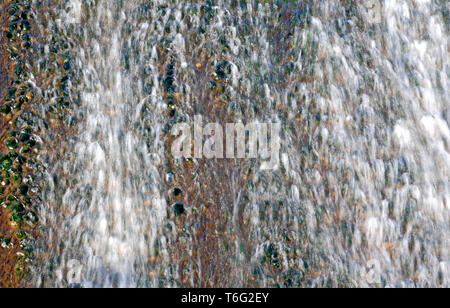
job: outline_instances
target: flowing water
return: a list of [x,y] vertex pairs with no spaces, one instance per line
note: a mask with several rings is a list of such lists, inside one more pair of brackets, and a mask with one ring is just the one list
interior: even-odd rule
[[[47,6],[49,13],[39,15],[46,53],[42,57],[51,59],[52,45],[61,38],[68,42],[73,74],[70,79],[71,115],[67,121],[76,124],[55,154],[39,156],[46,171],[42,194],[40,241],[31,284],[35,286],[154,287],[202,286],[217,287],[379,287],[450,287],[450,123],[449,2],[440,0],[324,1],[235,1],[63,0],[35,2],[37,9]],[[189,164],[171,159],[168,147],[169,125],[191,119],[199,113],[208,121],[278,122],[282,124],[281,166],[275,171],[262,170],[259,160],[195,160]],[[173,181],[182,187],[186,212],[177,218],[171,209]],[[174,74],[176,116],[169,115],[167,78]]]

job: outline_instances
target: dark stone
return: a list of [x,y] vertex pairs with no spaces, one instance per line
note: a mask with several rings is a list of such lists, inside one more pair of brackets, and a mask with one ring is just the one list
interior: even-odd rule
[[227,78],[227,74],[230,74],[231,72],[231,66],[227,61],[223,60],[221,60],[218,64],[215,73],[217,78],[219,79],[223,79]]
[[21,20],[20,25],[20,27],[22,30],[29,31],[31,28],[29,21],[25,20]]
[[19,186],[19,193],[24,196],[27,195],[27,194],[29,190],[29,189],[28,185],[24,184],[23,184]]
[[20,153],[23,154],[28,154],[32,153],[32,148],[28,147],[23,147],[20,149]]
[[9,87],[8,89],[8,93],[7,95],[12,98],[13,97],[14,97],[17,91],[17,88],[13,87]]
[[11,40],[14,36],[12,32],[8,31],[4,31],[4,36],[9,40]]
[[16,160],[20,165],[24,165],[26,163],[27,159],[25,156],[19,155],[16,159]]
[[0,236],[0,246],[3,248],[8,248],[10,246],[11,242],[11,238],[7,238],[2,236]]
[[32,225],[33,224],[37,223],[38,221],[39,220],[37,215],[32,211],[28,211],[26,214],[25,219],[28,223]]
[[9,32],[10,32],[14,35],[17,34],[19,28],[19,24],[18,21],[15,21],[10,23],[8,28]]
[[18,142],[16,138],[12,137],[6,140],[5,145],[6,145],[8,149],[13,150],[18,148]]
[[69,69],[70,71],[71,65],[70,61],[66,61],[63,65],[64,70],[68,71]]
[[184,204],[182,203],[175,203],[172,207],[175,215],[178,216],[182,215],[185,211]]
[[24,41],[22,45],[24,47],[22,48],[28,49],[32,48],[30,47],[32,46],[30,41]]
[[173,189],[173,192],[174,196],[180,196],[182,193],[182,189],[177,187]]
[[30,16],[31,12],[30,10],[26,10],[22,11],[21,15],[20,15],[23,20],[28,20],[29,16]]
[[17,237],[17,238],[22,239],[26,237],[26,233],[23,231],[21,230],[16,233]]
[[24,95],[25,96],[21,96],[18,98],[18,102],[22,104],[26,103],[30,102],[29,101],[28,97]]
[[167,85],[173,85],[173,84],[175,80],[173,77],[169,76],[164,80],[164,84]]
[[21,142],[25,142],[30,140],[32,136],[33,135],[31,135],[27,133],[21,133],[19,137],[19,139]]
[[18,174],[14,174],[12,177],[12,179],[13,183],[17,185],[18,184],[22,181],[22,179],[20,175]]
[[16,127],[19,128],[24,128],[29,127],[34,131],[39,131],[43,128],[48,128],[47,122],[39,116],[31,112],[24,111],[24,112],[19,115],[16,120]]
[[0,108],[0,112],[6,115],[6,114],[10,114],[12,111],[12,107],[11,109],[12,105],[9,103],[7,103],[3,105]]
[[20,111],[23,105],[23,102],[19,102],[21,101],[17,102],[14,104],[14,111],[18,112],[19,111]]
[[216,89],[217,85],[214,81],[210,80],[208,83],[208,85],[210,89],[211,90],[212,90]]
[[10,16],[14,16],[17,13],[19,8],[18,8],[17,4],[14,4],[10,6],[9,11],[8,11]]
[[22,38],[23,40],[28,42],[31,41],[31,38],[29,34],[30,33],[26,33],[22,35]]
[[12,206],[11,210],[13,214],[22,215],[24,215],[23,214],[25,210],[24,206],[19,202],[18,201],[14,201],[12,204]]
[[11,159],[7,158],[3,160],[1,160],[1,166],[3,170],[10,170],[12,166],[12,162]]
[[175,87],[172,85],[165,85],[165,92],[170,93],[176,92],[174,91],[176,90]]
[[224,71],[220,68],[216,69],[216,76],[223,79],[226,78],[226,75]]

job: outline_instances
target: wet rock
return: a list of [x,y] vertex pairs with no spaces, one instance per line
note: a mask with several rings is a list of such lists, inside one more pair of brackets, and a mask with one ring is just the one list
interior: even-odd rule
[[265,251],[265,256],[270,259],[279,257],[278,256],[278,253],[276,248],[274,244],[269,244],[271,245],[266,246]]
[[30,154],[34,151],[31,150],[33,149],[29,147],[24,147],[20,148],[20,154],[24,154],[25,155]]
[[18,101],[20,104],[24,104],[29,102],[30,100],[27,96],[23,95],[24,96],[20,96],[18,99]]
[[36,146],[37,144],[37,143],[33,138],[29,138],[31,139],[28,139],[24,141],[23,142],[24,146],[26,146],[32,148]]
[[25,41],[22,43],[22,47],[25,49],[29,49],[33,46],[32,45],[30,41]]
[[21,155],[19,154],[15,151],[10,151],[7,155],[6,153],[6,157],[10,158],[13,162],[18,160],[16,159]]
[[166,72],[166,75],[163,81],[164,91],[170,95],[176,91],[175,85],[174,84],[175,80],[174,75],[174,65],[170,63],[171,64],[168,64]]
[[27,158],[26,157],[22,155],[18,155],[18,157],[14,160],[21,165],[23,165],[27,162]]
[[30,37],[29,33],[24,33],[22,36],[22,40],[27,41],[27,42],[31,41],[31,37]]
[[31,29],[30,22],[27,20],[21,20],[19,23],[19,29],[23,31],[29,31]]
[[164,80],[164,84],[166,87],[169,86],[173,85],[174,81],[175,81],[174,77],[170,76],[166,77]]
[[10,248],[12,247],[11,238],[7,237],[0,236],[0,246],[3,248],[8,249],[6,248]]
[[179,216],[183,214],[185,211],[184,204],[182,203],[174,203],[176,204],[172,205],[173,213],[174,211],[175,216]]
[[11,98],[15,97],[16,91],[17,93],[17,88],[15,87],[9,87],[7,93],[7,98]]
[[20,245],[21,248],[28,252],[32,252],[34,247],[34,243],[33,240],[26,238],[21,240],[19,245]]
[[170,110],[175,109],[175,103],[173,101],[169,101],[167,105],[168,105],[168,109]]
[[20,195],[24,195],[23,196],[27,195],[29,188],[29,186],[25,184],[23,184],[19,186],[19,191]]
[[26,9],[22,11],[20,15],[20,17],[24,20],[28,20],[30,18],[31,14],[31,10],[27,9]]
[[57,99],[57,107],[61,109],[62,109],[66,108],[70,106],[70,103],[65,97],[61,97]]
[[16,78],[20,79],[29,77],[28,76],[28,74],[24,69],[22,65],[22,63],[17,63],[19,64],[16,64],[14,71]]
[[165,92],[170,93],[174,93],[176,89],[173,85],[164,85]]
[[17,52],[11,51],[9,55],[9,57],[11,60],[15,60],[19,58],[19,54]]
[[25,214],[24,219],[27,224],[33,227],[35,226],[35,225],[38,221],[39,220],[37,214],[32,211],[29,211]]
[[23,104],[23,102],[17,102],[15,103],[13,108],[15,112],[19,112],[22,108]]
[[12,104],[10,103],[5,103],[7,104],[3,104],[0,108],[0,112],[6,115],[11,113],[12,111]]
[[179,196],[182,194],[182,189],[178,187],[177,187],[173,189],[173,195],[178,197]]
[[14,21],[9,24],[8,30],[14,37],[20,30],[19,21]]
[[20,8],[19,7],[17,4],[12,4],[9,8],[8,12],[10,16],[13,16],[18,13]]
[[31,112],[25,111],[24,111],[17,117],[16,122],[16,127],[20,129],[29,127],[30,128],[35,132],[39,131],[43,128],[47,129],[48,127],[47,122],[39,116]]
[[71,66],[71,65],[70,61],[66,61],[65,63],[64,61],[63,68],[63,69],[67,71],[70,70]]
[[18,174],[14,174],[12,177],[12,182],[17,185],[17,184],[21,183],[22,179],[20,175]]
[[12,137],[10,138],[9,138],[5,141],[5,145],[6,145],[8,149],[13,150],[18,148],[18,142],[16,138]]
[[174,174],[173,173],[169,171],[169,172],[166,173],[166,182],[169,183],[173,182],[174,178]]
[[[3,169],[2,174],[2,176],[0,178],[1,182],[0,184],[3,186],[9,185],[10,184],[9,177],[9,172],[4,169]],[[3,166],[1,167],[3,168]]]
[[25,210],[24,206],[19,202],[17,201],[13,201],[11,207],[11,212],[10,221],[15,225],[20,227],[22,225],[23,217]]
[[283,284],[284,287],[287,288],[301,287],[301,283],[304,276],[304,272],[302,271],[295,270],[291,269],[286,270],[288,271],[283,272],[282,276]]
[[228,78],[227,77],[227,75],[231,74],[231,65],[225,60],[221,60],[218,64],[214,73],[216,81],[217,81]]
[[215,82],[211,80],[209,82],[208,80],[208,85],[209,89],[213,91],[214,90],[215,90],[217,86],[216,82]]
[[215,72],[215,77],[216,75],[217,79],[225,79],[226,77],[226,75],[222,68],[217,68]]
[[24,132],[22,133],[21,133],[19,137],[19,141],[23,142],[27,142],[27,141],[31,140],[32,136],[31,134]]
[[12,40],[14,36],[14,35],[11,31],[5,30],[3,33],[5,37],[9,40]]
[[16,235],[18,239],[24,239],[26,237],[26,233],[23,231],[21,230],[17,232]]

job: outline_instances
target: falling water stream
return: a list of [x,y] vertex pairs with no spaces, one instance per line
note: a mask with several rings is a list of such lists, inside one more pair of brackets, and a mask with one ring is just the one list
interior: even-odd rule
[[[129,20],[134,4],[120,4],[113,1],[101,1],[96,5],[92,4],[92,16],[86,21],[91,27],[78,29],[75,52],[80,70],[81,97],[80,112],[84,115],[76,139],[68,145],[69,152],[54,168],[63,172],[57,176],[66,176],[69,183],[62,194],[56,190],[49,193],[48,202],[54,206],[44,209],[44,216],[51,227],[48,240],[63,244],[64,248],[57,252],[59,262],[55,269],[57,275],[56,286],[63,286],[58,278],[66,274],[63,268],[74,266],[80,262],[86,265],[86,278],[82,281],[83,286],[107,287],[118,286],[139,286],[147,283],[142,272],[148,272],[145,264],[152,251],[156,236],[165,214],[165,201],[160,197],[159,176],[155,168],[159,165],[158,146],[158,122],[163,120],[156,106],[147,125],[153,125],[155,133],[153,147],[148,147],[143,136],[139,133],[141,124],[137,120],[139,104],[146,98],[141,89],[135,87],[137,66],[125,71],[121,68],[126,39],[123,35],[125,25],[143,28],[133,29],[133,35],[144,35],[145,28]],[[152,49],[142,41],[142,54]],[[145,61],[138,58],[129,60],[137,64]],[[72,6],[80,8],[80,3],[70,1]],[[72,15],[71,23],[77,23],[76,16]]]
[[[46,169],[40,213],[40,234],[31,284],[35,286],[128,287],[339,287],[450,287],[450,111],[449,2],[440,0],[324,1],[237,1],[63,0],[47,3],[52,14],[41,14],[40,33],[46,33],[46,58],[52,58],[50,45],[61,38],[69,42],[73,75],[71,79],[71,119],[75,127],[55,154],[39,156]],[[282,125],[280,163],[278,170],[264,171],[259,160],[195,160],[187,162],[174,161],[167,147],[171,124],[192,119],[199,113],[209,122],[276,122]],[[172,190],[176,182],[182,188],[185,211],[180,218],[174,215]],[[168,106],[167,77],[174,74],[175,107]]]

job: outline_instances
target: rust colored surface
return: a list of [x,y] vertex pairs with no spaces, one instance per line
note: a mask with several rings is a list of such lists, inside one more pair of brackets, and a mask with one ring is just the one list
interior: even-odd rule
[[[7,47],[7,42],[3,35],[1,35],[0,40],[0,86],[1,96],[3,99],[4,91],[9,81],[9,77],[10,63],[7,54],[6,45]],[[3,32],[4,27],[8,27],[8,19],[7,8],[10,1],[4,0],[0,0],[1,13],[0,16],[0,24]]]
[[[5,0],[0,0],[1,13],[0,16],[0,24],[2,32],[0,38],[0,104],[4,104],[5,91],[10,81],[10,73],[12,68],[12,64],[8,57],[7,48],[7,41],[3,35],[4,28],[8,26],[8,9],[9,1]],[[16,287],[19,281],[15,273],[16,255],[18,251],[18,248],[7,249],[0,247],[0,288]],[[0,207],[0,235],[8,237],[14,238],[15,231],[9,222],[9,212],[2,207]],[[0,120],[0,134],[2,137],[9,128],[6,118],[2,117]],[[0,145],[0,152],[2,153],[8,151],[2,141]],[[19,245],[15,245],[16,248]]]

